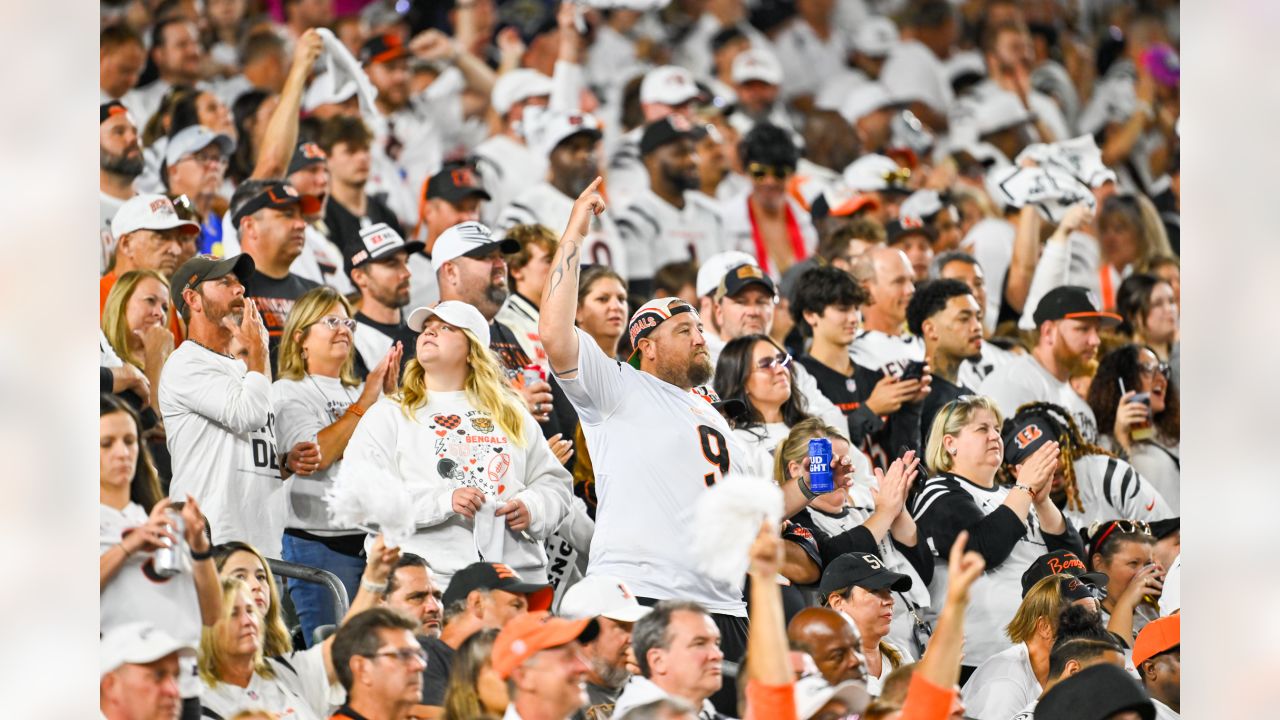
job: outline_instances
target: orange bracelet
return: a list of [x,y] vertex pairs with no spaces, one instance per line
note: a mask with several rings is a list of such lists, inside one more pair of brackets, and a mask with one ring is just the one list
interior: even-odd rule
[[348,408],[346,412],[361,417],[364,415],[365,411],[358,408],[358,405],[352,403]]

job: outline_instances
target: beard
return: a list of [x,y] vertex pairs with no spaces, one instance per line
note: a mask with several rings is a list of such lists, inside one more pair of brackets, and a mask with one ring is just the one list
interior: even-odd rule
[[509,294],[509,290],[505,286],[491,283],[484,290],[482,295],[471,302],[481,313],[486,319],[491,321],[505,302]]
[[714,369],[711,364],[709,354],[700,349],[682,360],[670,359],[663,353],[659,353],[654,373],[658,378],[683,388],[694,388],[705,384],[713,377]]
[[142,174],[145,162],[141,151],[132,156],[125,154],[115,155],[104,149],[100,149],[100,168],[109,173],[130,178],[135,178]]
[[1061,365],[1069,370],[1070,377],[1092,377],[1099,365],[1096,353],[1088,358],[1064,348],[1064,352],[1060,353],[1056,358]]
[[677,190],[682,191],[698,189],[700,186],[700,180],[695,167],[695,170],[689,173],[685,173],[675,168],[665,166],[663,169],[663,174],[668,183]]
[[591,658],[591,664],[592,670],[599,676],[604,686],[613,689],[618,689],[622,687],[631,676],[624,666],[620,667],[609,664],[597,658]]
[[403,289],[396,287],[390,289],[381,287],[369,287],[369,295],[378,303],[386,307],[393,308],[402,308],[408,304],[410,300],[410,291],[407,285]]

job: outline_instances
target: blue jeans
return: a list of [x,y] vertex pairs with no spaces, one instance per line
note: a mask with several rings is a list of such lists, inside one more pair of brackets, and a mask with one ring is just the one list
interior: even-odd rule
[[[283,538],[283,559],[289,562],[315,567],[334,573],[340,580],[346,589],[349,601],[355,598],[366,563],[364,559],[352,557],[331,550],[322,543],[285,534]],[[308,647],[312,644],[314,629],[320,626],[337,623],[340,619],[336,615],[329,590],[320,584],[286,578],[288,591],[301,625],[305,641]]]

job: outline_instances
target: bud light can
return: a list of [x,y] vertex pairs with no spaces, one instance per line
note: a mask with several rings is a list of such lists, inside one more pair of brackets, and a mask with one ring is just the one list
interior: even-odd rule
[[814,438],[809,441],[808,450],[809,472],[809,485],[811,492],[818,494],[829,493],[835,490],[832,468],[833,449],[831,441],[827,438]]

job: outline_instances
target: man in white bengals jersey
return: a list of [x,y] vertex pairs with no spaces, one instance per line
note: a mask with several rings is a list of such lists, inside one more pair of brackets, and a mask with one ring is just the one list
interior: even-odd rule
[[920,338],[910,333],[906,327],[907,309],[915,292],[914,271],[906,255],[900,249],[881,246],[870,249],[856,259],[851,272],[868,293],[871,302],[862,306],[863,330],[857,334],[851,350],[852,359],[860,366],[881,372],[888,376],[899,377],[910,361],[924,361],[924,345]]
[[[546,156],[548,166],[547,179],[519,193],[500,213],[496,227],[504,232],[516,225],[540,225],[559,230],[568,222],[574,199],[586,188],[598,173],[597,148],[602,135],[598,121],[592,115],[581,113],[530,113],[530,141],[535,150]],[[621,277],[627,277],[626,259],[619,231],[609,213],[605,212],[593,220],[589,237],[581,254],[582,263],[612,267]]]
[[[740,586],[711,579],[699,571],[690,552],[694,506],[705,489],[746,465],[748,450],[735,441],[725,419],[691,389],[710,380],[712,369],[697,310],[677,298],[660,298],[646,303],[632,316],[628,330],[634,352],[628,364],[607,357],[589,336],[574,327],[581,251],[591,217],[605,209],[598,177],[576,200],[568,226],[560,241],[541,305],[540,332],[553,371],[579,414],[593,461],[598,492],[597,525],[591,545],[588,575],[607,574],[623,580],[646,605],[662,599],[694,600],[707,608],[720,629],[726,658],[738,661],[746,647],[746,609]],[[789,484],[785,491],[785,515],[793,514],[815,497],[805,485]],[[849,458],[841,457],[833,462],[839,488],[849,485],[851,477]]]

